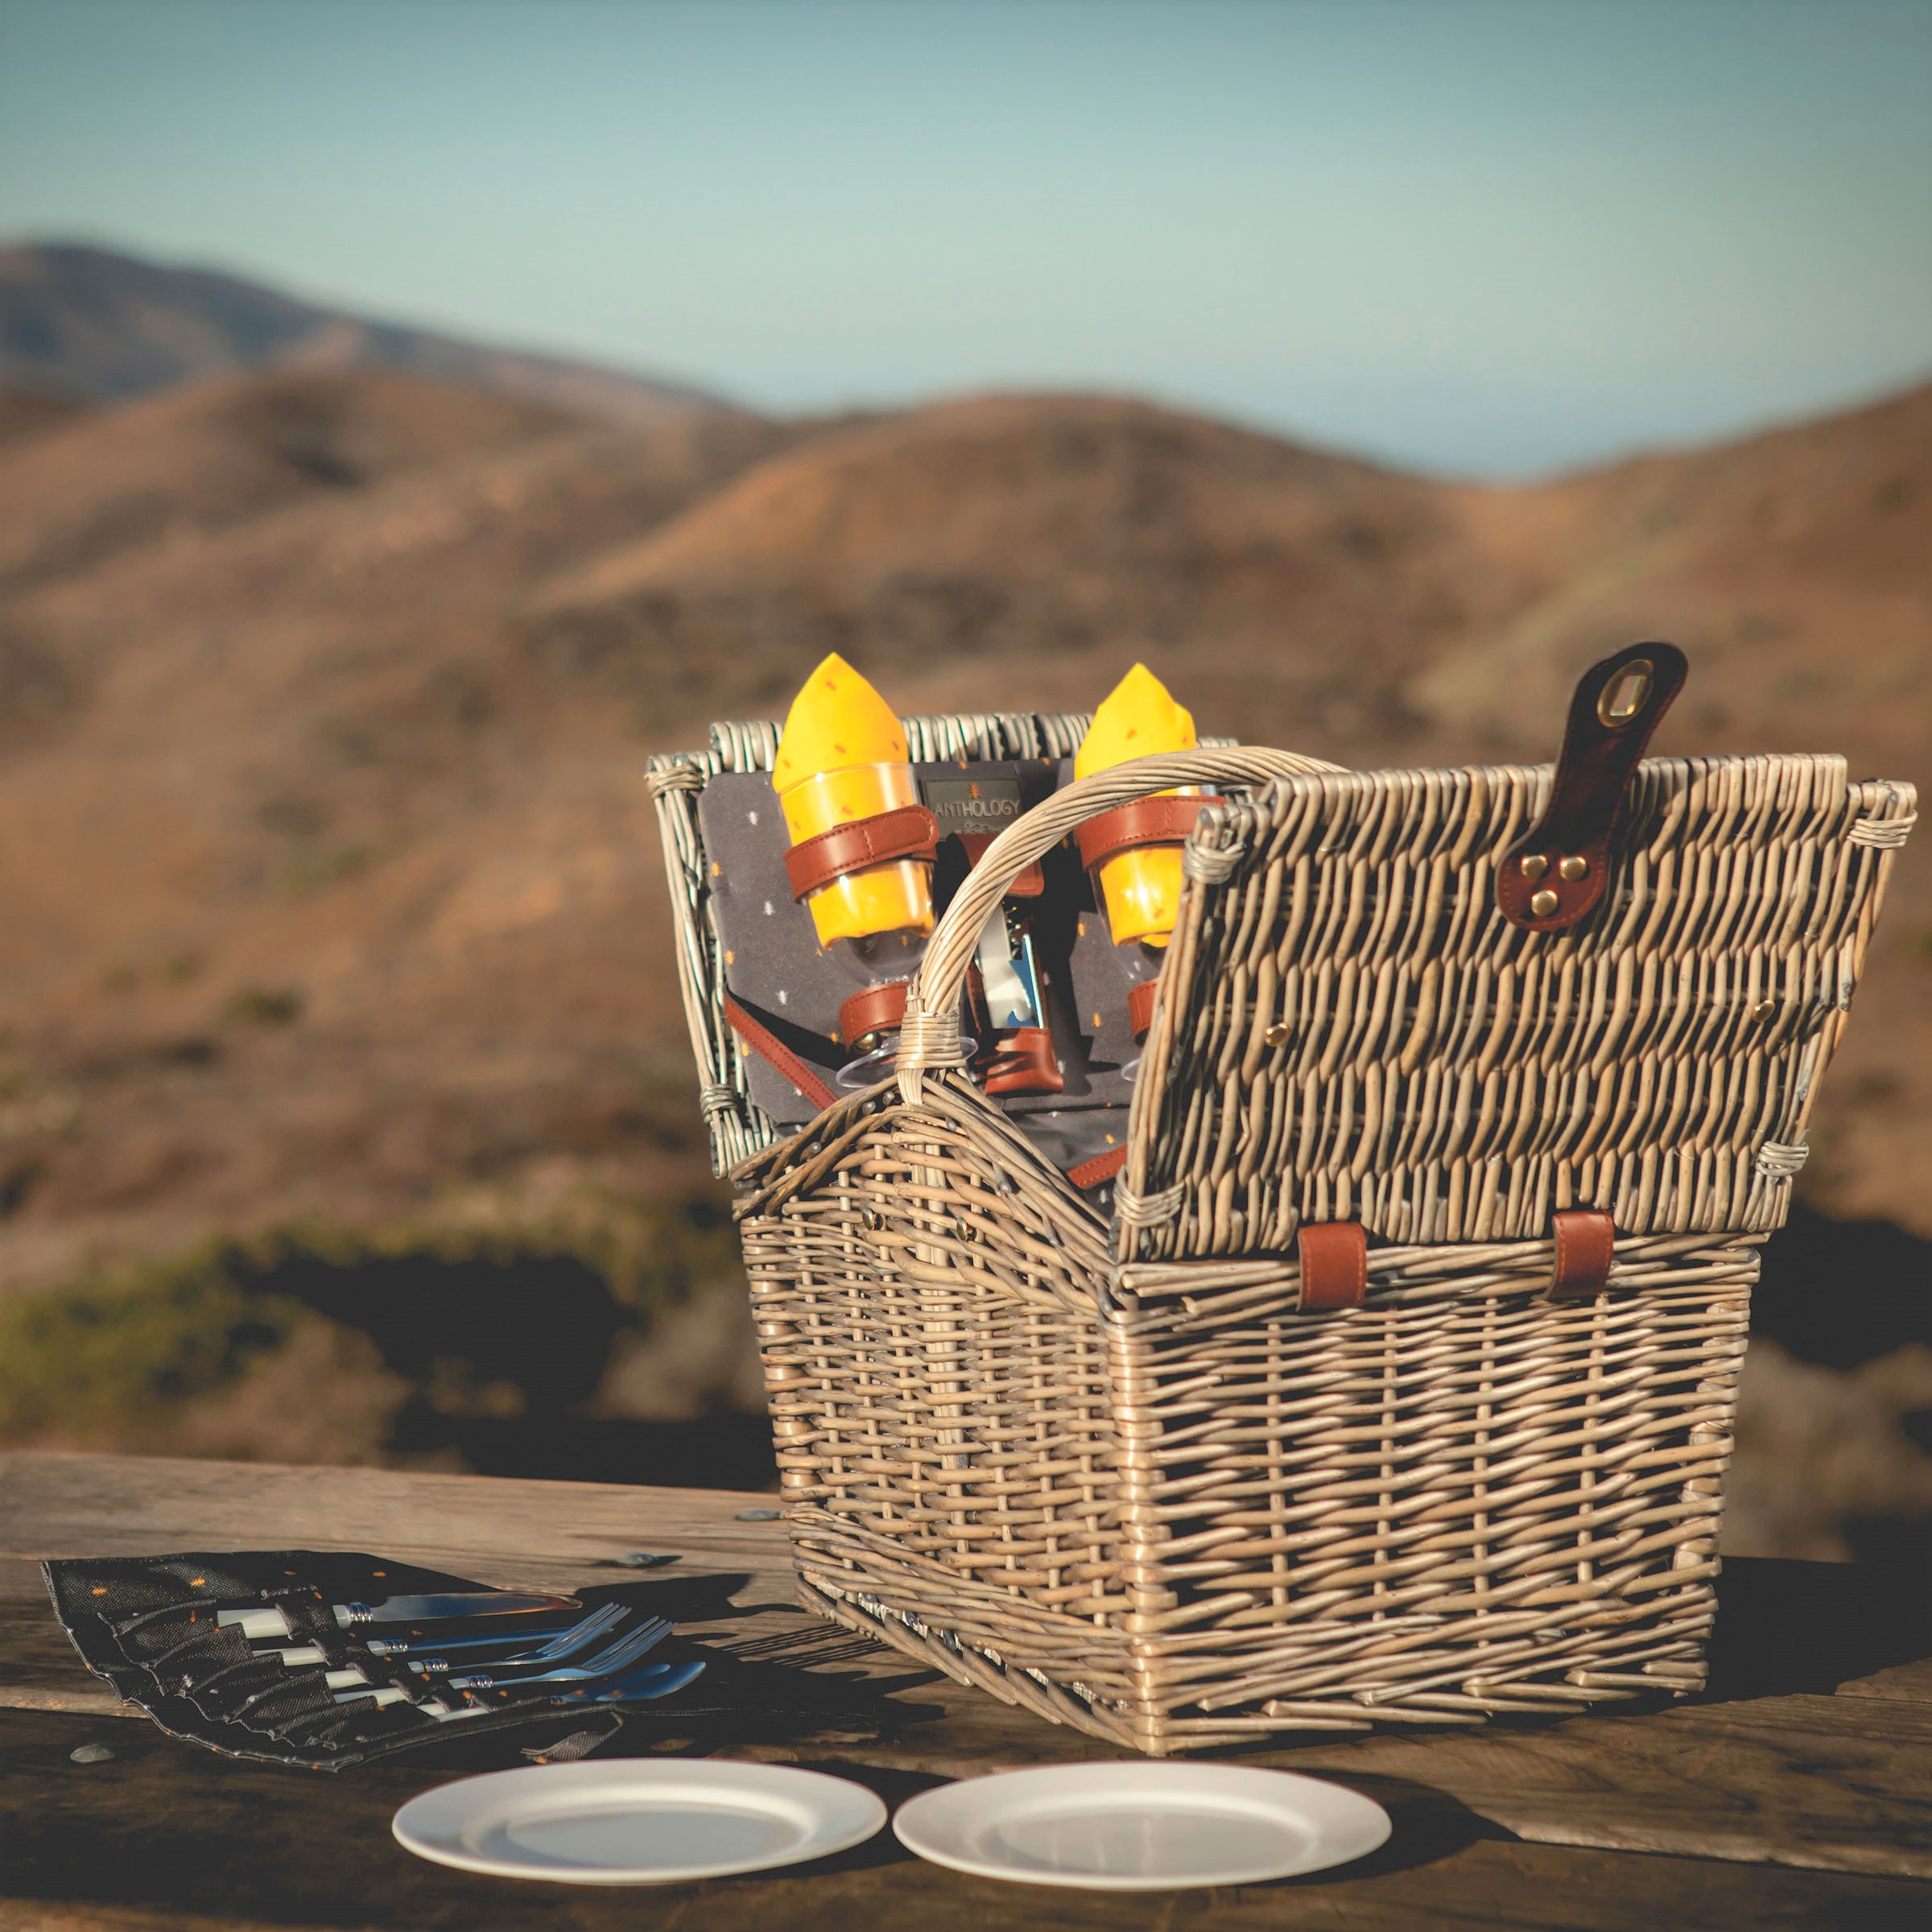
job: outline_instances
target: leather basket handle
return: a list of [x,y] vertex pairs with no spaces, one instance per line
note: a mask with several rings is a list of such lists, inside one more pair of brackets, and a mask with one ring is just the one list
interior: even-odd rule
[[1671,643],[1656,642],[1635,645],[1600,661],[1585,673],[1575,689],[1547,806],[1537,823],[1506,851],[1498,863],[1495,890],[1498,910],[1512,925],[1535,932],[1558,932],[1575,926],[1593,910],[1608,887],[1610,844],[1624,806],[1629,782],[1654,730],[1682,687],[1688,667],[1683,653]]

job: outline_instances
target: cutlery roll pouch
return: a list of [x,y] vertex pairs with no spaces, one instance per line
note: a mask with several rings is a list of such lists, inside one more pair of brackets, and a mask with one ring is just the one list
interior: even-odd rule
[[[43,1566],[56,1616],[88,1668],[170,1733],[230,1756],[331,1771],[419,1748],[515,1732],[514,1742],[533,1750],[564,1736],[592,1732],[599,1743],[623,1721],[617,1711],[555,1707],[542,1696],[464,1716],[452,1729],[422,1707],[434,1685],[399,1659],[376,1657],[354,1630],[339,1627],[332,1607],[397,1596],[487,1591],[475,1581],[362,1553],[287,1551],[175,1554],[147,1558],[53,1560]],[[268,1609],[281,1612],[290,1635],[251,1643],[236,1624],[219,1622],[220,1612]],[[406,1699],[378,1704],[372,1695],[340,1703],[328,1675],[352,1667],[361,1672],[370,1691],[398,1686]],[[276,1651],[313,1646],[324,1661],[290,1666]]]

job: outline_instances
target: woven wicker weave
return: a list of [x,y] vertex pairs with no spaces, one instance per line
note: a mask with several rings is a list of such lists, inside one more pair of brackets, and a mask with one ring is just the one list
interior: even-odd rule
[[[909,1004],[898,1075],[739,1164],[741,1225],[802,1588],[813,1605],[999,1697],[1155,1755],[1286,1730],[1466,1721],[1695,1688],[1713,1610],[1716,1534],[1758,1244],[1783,1220],[1818,1080],[1843,1026],[1894,851],[1913,819],[1909,787],[1848,782],[1840,759],[1796,757],[1646,762],[1617,837],[1614,890],[1572,931],[1524,932],[1495,910],[1492,863],[1543,808],[1549,768],[1343,774],[1275,753],[1209,752],[1146,760],[1065,790],[1001,835],[940,922]],[[1133,1111],[1128,1167],[1107,1212],[1080,1194],[957,1069],[957,998],[975,936],[1009,878],[1084,817],[1125,797],[1202,779],[1252,780],[1294,773],[1203,815]],[[1300,1313],[1297,1228],[1347,1217],[1370,1232],[1368,1300],[1343,1313]],[[1574,1306],[1548,1299],[1554,1211],[1607,1211],[1618,1236],[1608,1290]],[[699,900],[686,930],[687,991],[709,1092],[728,1088],[708,999]],[[692,875],[667,814],[675,882]]]

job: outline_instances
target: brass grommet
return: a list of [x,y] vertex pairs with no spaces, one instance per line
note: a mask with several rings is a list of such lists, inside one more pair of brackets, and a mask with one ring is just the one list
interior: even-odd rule
[[1530,903],[1530,910],[1533,916],[1538,919],[1546,918],[1558,910],[1560,904],[1558,895],[1552,890],[1546,889],[1534,894]]
[[1583,856],[1568,856],[1562,860],[1558,868],[1559,875],[1564,881],[1575,881],[1583,877],[1588,870],[1588,860]]
[[1655,671],[1650,660],[1639,657],[1624,664],[1600,693],[1596,710],[1600,724],[1607,729],[1616,729],[1637,718],[1649,699]]
[[1542,877],[1548,869],[1549,861],[1546,855],[1540,854],[1528,854],[1519,860],[1519,869],[1522,877],[1528,881],[1533,882]]
[[862,1224],[869,1231],[875,1232],[880,1231],[884,1227],[884,1216],[877,1209],[869,1207],[861,1212]]
[[1284,1022],[1277,1022],[1269,1026],[1261,1034],[1263,1044],[1269,1048],[1274,1049],[1286,1044],[1291,1036],[1291,1028]]

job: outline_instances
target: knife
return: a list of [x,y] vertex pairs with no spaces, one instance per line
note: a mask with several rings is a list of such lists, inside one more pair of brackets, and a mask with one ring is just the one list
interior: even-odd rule
[[[330,1606],[337,1626],[345,1629],[374,1624],[390,1624],[574,1610],[582,1608],[576,1598],[566,1596],[538,1596],[492,1591],[461,1594],[390,1596],[375,1604],[354,1602]],[[245,1638],[287,1637],[297,1634],[279,1608],[218,1611],[217,1624],[239,1628]]]

